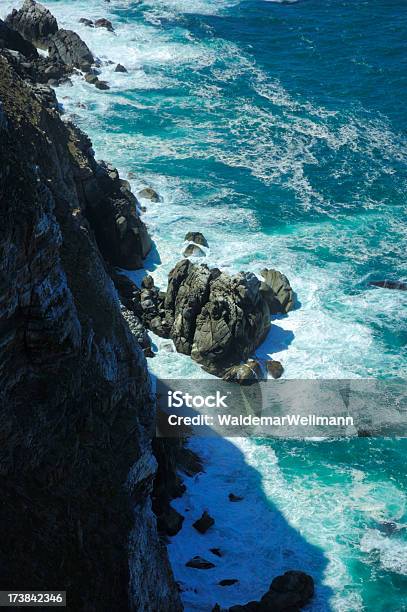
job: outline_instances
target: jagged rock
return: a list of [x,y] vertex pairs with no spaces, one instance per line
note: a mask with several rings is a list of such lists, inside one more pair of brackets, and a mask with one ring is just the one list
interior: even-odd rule
[[228,497],[230,502],[238,502],[243,500],[244,498],[244,497],[236,495],[233,493],[229,493]]
[[[97,162],[87,152],[78,159],[78,164],[83,168],[76,174],[86,201],[86,214],[93,228],[100,249],[107,261],[116,266],[127,269],[138,269],[142,267],[143,260],[151,248],[151,240],[144,224],[137,214],[137,201],[134,195],[122,187],[117,170],[104,162]],[[91,142],[84,143],[84,147],[91,147]]]
[[204,257],[207,255],[206,254],[200,247],[196,245],[191,243],[186,248],[183,253],[183,256],[186,257],[194,256],[195,257]]
[[53,35],[49,42],[48,46],[49,56],[52,61],[62,63],[68,66],[79,68],[85,72],[89,72],[91,66],[94,62],[94,57],[84,41],[80,38],[78,34],[70,30],[60,29],[57,33]]
[[382,281],[372,281],[368,284],[371,286],[374,286],[387,289],[398,290],[406,291],[407,289],[407,283],[401,282],[399,281],[386,280]]
[[211,553],[215,555],[216,556],[221,557],[223,556],[221,550],[218,548],[212,548],[210,549],[209,549]]
[[128,72],[126,68],[121,64],[117,64],[115,68],[115,72],[126,73]]
[[194,264],[187,259],[178,262],[169,275],[167,293],[161,294],[157,288],[148,289],[144,296],[144,311],[143,320],[150,329],[162,337],[172,339],[178,352],[190,355],[196,361],[207,371],[233,381],[243,383],[262,379],[260,364],[252,359],[240,366],[261,343],[269,332],[271,314],[281,311],[281,305],[275,296],[272,288],[259,280],[254,274],[242,272],[232,276],[202,264]]
[[94,27],[94,24],[92,20],[85,18],[81,18],[80,17],[79,22],[88,27]]
[[200,569],[204,570],[213,568],[216,566],[212,562],[208,561],[203,558],[199,556],[195,556],[189,561],[185,564],[188,568],[189,567],[196,569]]
[[150,187],[147,187],[139,191],[138,195],[140,198],[147,199],[155,203],[159,203],[161,199],[159,195],[155,190]]
[[150,290],[154,288],[154,280],[152,276],[148,275],[146,275],[142,280],[141,284],[142,288],[148,289]]
[[254,360],[249,360],[244,364],[234,366],[226,371],[223,376],[223,379],[230,382],[236,382],[242,385],[249,384],[257,382],[262,379],[262,374],[261,367],[258,361]]
[[[33,590],[42,590],[45,585],[69,585],[72,610],[183,610],[151,508],[150,494],[154,485],[156,462],[149,447],[155,422],[149,377],[144,357],[121,312],[117,296],[85,212],[88,206],[82,184],[93,177],[95,165],[89,139],[44,101],[45,97],[27,82],[23,81],[0,53],[0,185],[2,216],[0,239],[0,320],[0,405],[1,457],[0,551],[1,583],[13,590],[21,589],[21,575]],[[114,184],[109,193],[112,206],[119,191]]]
[[200,245],[208,248],[209,246],[207,241],[204,235],[200,232],[188,232],[185,236],[184,240],[188,242],[192,242],[198,245]]
[[9,27],[18,32],[28,41],[40,48],[47,49],[49,39],[58,32],[58,24],[56,18],[52,15],[48,9],[33,0],[25,0],[20,10],[13,9],[12,13],[6,18],[6,23]]
[[209,372],[217,374],[223,373],[235,363],[246,359],[249,355],[265,338],[270,328],[270,310],[260,291],[260,281],[251,273],[240,273],[231,277],[224,273],[211,271],[210,291],[207,302],[196,317],[196,322],[191,353],[192,358],[202,365]]
[[276,299],[277,299],[281,306],[281,312],[286,313],[293,309],[295,302],[295,298],[294,293],[286,276],[274,269],[264,269],[261,273],[266,283],[272,290]]
[[196,328],[196,319],[209,299],[210,283],[214,273],[205,266],[195,266],[187,260],[182,260],[170,273],[168,287],[164,303],[167,314],[166,320],[171,326],[171,335],[178,352],[186,354],[191,354]]
[[90,73],[89,73],[85,75],[85,81],[91,84],[95,84],[97,83],[99,79],[98,79],[97,75]]
[[170,505],[169,505],[165,512],[164,512],[158,517],[157,522],[158,527],[159,531],[169,536],[175,536],[181,529],[183,524],[184,518],[181,514]]
[[27,58],[38,58],[39,56],[37,50],[30,42],[23,38],[19,32],[13,29],[0,19],[0,48],[5,48],[17,51]]
[[314,583],[312,578],[303,572],[297,571],[287,571],[284,575],[276,577],[272,582],[269,591],[260,599],[260,612],[265,612],[269,611],[278,612],[284,612],[288,610],[292,610],[299,609],[307,604],[314,594]]
[[193,527],[202,534],[206,533],[210,527],[214,525],[215,521],[209,514],[207,511],[204,511],[202,515],[198,520],[193,523]]
[[284,372],[284,369],[282,365],[279,361],[273,360],[268,360],[266,363],[267,370],[268,372],[272,377],[272,378],[277,379],[281,377]]
[[224,587],[225,586],[231,586],[239,582],[239,580],[237,579],[223,579],[218,582],[219,585]]
[[108,19],[104,18],[99,18],[101,19],[97,19],[94,23],[94,26],[97,28],[104,28],[111,32],[115,31],[114,30],[112,23]]
[[109,90],[110,88],[110,87],[106,81],[103,81],[97,80],[96,84],[95,82],[95,87],[101,90]]
[[300,571],[288,571],[284,575],[276,577],[272,582],[268,591],[261,599],[260,602],[252,601],[244,605],[239,605],[230,607],[228,612],[297,612],[311,600],[314,594],[314,583],[312,577]]

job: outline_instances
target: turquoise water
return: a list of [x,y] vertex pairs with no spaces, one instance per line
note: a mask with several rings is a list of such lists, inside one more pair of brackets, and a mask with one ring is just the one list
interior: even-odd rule
[[[241,269],[257,271],[266,266],[277,267],[289,277],[302,306],[274,324],[269,338],[258,353],[281,359],[288,378],[406,376],[407,293],[368,287],[369,280],[406,280],[407,106],[407,6],[404,0],[307,0],[282,3],[261,1],[207,0],[114,0],[102,6],[97,0],[54,0],[47,3],[62,25],[77,29],[100,59],[123,63],[130,73],[119,74],[106,64],[101,72],[112,88],[103,93],[79,80],[56,91],[66,110],[92,137],[97,155],[115,163],[136,191],[149,184],[163,195],[163,203],[147,205],[146,219],[158,249],[146,261],[158,284],[165,284],[166,275],[182,253],[184,233],[189,230],[201,230],[211,246],[207,262],[232,272]],[[242,603],[263,592],[277,571],[292,566],[310,568],[319,581],[312,611],[407,610],[406,478],[404,441],[360,440],[349,442],[265,443],[245,440],[213,451],[225,465],[238,448],[243,459],[239,479],[260,492],[251,506],[260,521],[270,521],[270,537],[259,550],[262,569],[252,569],[252,583],[217,592],[217,574],[205,578],[205,589],[183,594],[188,610],[209,610],[216,600],[223,604]],[[203,376],[189,358],[169,352],[169,344],[155,339],[161,352],[150,364],[152,371],[165,376]],[[228,485],[227,475],[213,464],[201,481],[204,492]],[[105,15],[113,21],[115,34],[78,25],[79,17],[97,18]],[[186,580],[182,556],[186,543],[169,546],[176,574]],[[257,543],[256,526],[246,523],[241,528],[242,542]],[[192,482],[188,502],[198,510],[205,494]],[[236,545],[235,552],[242,574],[249,572],[247,554]],[[229,533],[220,516],[218,538]],[[15,2],[4,1],[0,9],[2,17]],[[276,513],[278,509],[278,528],[272,528]]]

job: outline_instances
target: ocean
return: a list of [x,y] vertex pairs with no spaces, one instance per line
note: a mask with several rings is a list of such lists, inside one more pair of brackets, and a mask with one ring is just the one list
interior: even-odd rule
[[[186,231],[203,231],[210,245],[207,262],[229,272],[275,267],[286,274],[297,294],[300,306],[287,316],[275,319],[269,337],[256,354],[281,360],[287,378],[357,378],[406,376],[407,293],[368,286],[374,280],[407,281],[406,253],[407,249],[407,5],[404,0],[301,0],[292,2],[217,0],[53,0],[45,3],[62,26],[76,30],[104,63],[101,76],[112,88],[101,92],[78,77],[55,91],[65,110],[91,136],[97,156],[114,163],[136,192],[149,185],[162,195],[162,203],[146,202],[145,219],[156,245],[145,266],[164,289],[169,271],[181,257]],[[169,544],[169,553],[187,610],[209,611],[216,602],[226,606],[261,597],[276,574],[291,568],[308,570],[317,581],[316,596],[308,611],[407,611],[407,532],[405,440],[282,441],[237,440],[194,440],[191,444],[207,461],[205,474],[188,480],[188,492],[173,504],[186,516],[183,529]],[[188,357],[173,353],[169,341],[153,338],[159,354],[148,362],[153,375],[171,378],[206,376]],[[202,573],[184,566],[195,553],[206,556],[211,545],[226,551],[213,570]],[[207,507],[216,519],[215,526],[204,539],[190,525]],[[78,22],[81,17],[111,19],[115,32],[88,28]],[[226,492],[243,493],[244,501],[231,507]],[[2,0],[0,14],[3,18],[17,2]],[[221,578],[239,578],[237,585],[219,587]],[[117,61],[127,66],[128,74],[113,72]]]

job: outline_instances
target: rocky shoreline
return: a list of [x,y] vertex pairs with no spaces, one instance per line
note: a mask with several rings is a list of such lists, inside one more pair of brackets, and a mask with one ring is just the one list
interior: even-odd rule
[[[288,312],[294,307],[295,296],[287,278],[276,270],[263,270],[263,281],[248,271],[233,276],[188,258],[205,257],[206,239],[199,231],[186,236],[185,256],[170,273],[165,293],[155,286],[152,277],[145,276],[140,289],[117,269],[140,269],[153,244],[140,215],[141,207],[130,186],[109,163],[95,159],[90,138],[64,116],[53,89],[76,72],[100,89],[108,89],[108,84],[97,79],[99,61],[75,32],[61,29],[50,11],[33,0],[27,0],[0,23],[0,101],[1,161],[0,182],[4,220],[2,247],[2,382],[1,432],[4,439],[1,476],[5,502],[0,517],[8,532],[1,545],[1,584],[5,589],[23,582],[39,589],[51,584],[65,584],[69,575],[75,609],[113,609],[116,601],[127,602],[131,610],[182,610],[179,596],[151,510],[151,500],[161,534],[172,535],[182,528],[182,518],[171,508],[171,499],[184,492],[177,470],[198,471],[203,467],[182,445],[155,442],[155,460],[150,447],[154,424],[154,410],[144,357],[154,356],[147,330],[173,340],[177,351],[191,356],[205,371],[239,383],[254,382],[265,376],[265,368],[275,378],[283,373],[279,362],[261,363],[251,357],[269,332],[271,315]],[[313,594],[312,579],[299,571],[275,579],[263,600],[229,610],[295,610],[306,604]],[[32,551],[12,547],[11,541],[32,541]],[[114,29],[108,19],[86,25]],[[140,196],[157,201],[160,196],[151,190]],[[130,537],[130,569],[127,557]]]

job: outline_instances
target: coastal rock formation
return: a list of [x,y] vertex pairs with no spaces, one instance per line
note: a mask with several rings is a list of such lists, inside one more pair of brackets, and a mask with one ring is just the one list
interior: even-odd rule
[[146,187],[139,192],[138,195],[140,198],[147,199],[155,203],[161,202],[160,201],[160,197],[158,193],[153,189],[150,187]]
[[7,17],[6,21],[7,25],[18,32],[28,41],[37,47],[46,50],[48,47],[48,41],[58,30],[58,26],[56,18],[52,15],[50,11],[33,0],[25,0],[21,9],[19,10],[14,9],[11,14]]
[[53,62],[58,62],[70,67],[76,67],[85,72],[89,71],[94,61],[94,57],[84,41],[76,33],[71,30],[60,29],[49,41],[48,47],[49,57]]
[[22,37],[19,33],[8,26],[4,21],[0,19],[0,48],[4,48],[16,51],[22,54],[27,59],[37,59],[39,56],[37,51],[33,45]]
[[277,577],[273,580],[267,593],[262,597],[260,601],[252,601],[242,605],[236,605],[231,607],[226,610],[221,608],[217,603],[213,609],[213,612],[297,612],[309,603],[314,594],[314,583],[312,577],[301,571],[288,571],[284,574]]
[[281,312],[286,313],[293,309],[295,302],[295,298],[294,293],[286,276],[274,269],[264,269],[261,273],[266,283],[273,291],[274,295],[281,307]]
[[[1,201],[0,270],[0,381],[0,485],[1,495],[0,588],[20,590],[23,585],[32,589],[67,588],[71,610],[158,610],[176,612],[182,609],[166,554],[158,536],[150,497],[157,464],[150,447],[154,423],[154,411],[145,359],[121,312],[120,304],[98,245],[99,241],[108,255],[127,263],[128,240],[140,245],[140,264],[142,252],[139,221],[130,213],[133,200],[112,168],[93,159],[90,140],[69,122],[65,123],[49,101],[49,90],[34,87],[19,77],[4,54],[0,54],[0,194]],[[106,223],[114,227],[114,249],[104,243]]]
[[198,245],[204,246],[208,249],[209,245],[204,235],[200,232],[188,232],[185,236],[184,240],[188,242],[192,242]]
[[[49,71],[48,80],[53,78],[57,80],[66,72],[70,73],[74,67],[87,72],[95,61],[91,52],[84,41],[74,32],[70,30],[59,29],[56,18],[43,6],[33,0],[26,0],[20,10],[14,9],[6,19],[6,25],[35,47],[48,51],[48,57],[44,59]],[[22,53],[28,57],[28,47],[26,50],[18,49]],[[44,78],[40,82],[48,82]],[[51,75],[52,68],[55,73]]]
[[[270,328],[270,319],[272,314],[283,312],[289,307],[288,291],[292,291],[285,276],[284,287],[288,292],[284,295],[281,283],[274,280],[279,273],[273,271],[272,280],[278,294],[265,282],[261,282],[253,273],[241,272],[232,276],[202,264],[194,264],[186,259],[179,262],[169,274],[167,293],[162,293],[155,287],[142,290],[141,299],[142,319],[149,328],[160,336],[172,339],[178,352],[189,355],[207,371],[219,376],[228,375],[231,380],[246,379],[245,373],[260,378],[260,366],[249,364],[242,369],[241,362],[246,360],[265,338]],[[239,367],[235,370],[230,370],[235,366]]]

